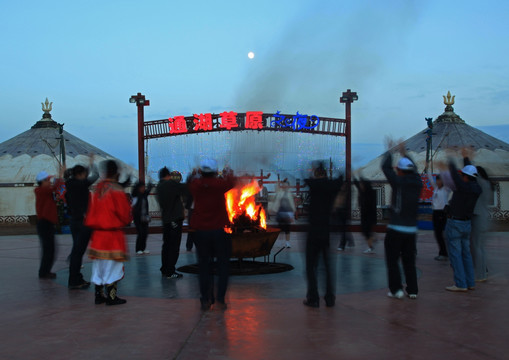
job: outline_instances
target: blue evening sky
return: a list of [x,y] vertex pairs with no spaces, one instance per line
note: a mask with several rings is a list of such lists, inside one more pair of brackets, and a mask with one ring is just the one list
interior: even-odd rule
[[[152,103],[145,108],[146,121],[196,113],[231,111],[297,112],[344,118],[344,106],[338,102],[339,95],[348,88],[358,92],[359,101],[353,104],[353,163],[359,165],[381,153],[384,135],[406,138],[425,128],[425,117],[437,118],[444,110],[442,97],[449,89],[456,98],[455,110],[468,123],[509,142],[509,1],[374,0],[344,1],[295,0],[287,1],[69,1],[3,1],[0,14],[1,46],[0,69],[1,127],[0,143],[26,130],[42,117],[41,103],[47,96],[53,103],[53,120],[65,123],[66,130],[131,164],[136,164],[136,107],[128,102],[129,96],[141,91]],[[246,56],[250,50],[256,54],[252,61]]]

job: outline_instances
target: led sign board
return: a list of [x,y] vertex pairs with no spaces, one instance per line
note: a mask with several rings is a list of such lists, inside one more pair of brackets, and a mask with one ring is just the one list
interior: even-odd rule
[[246,129],[257,130],[268,129],[288,128],[294,131],[305,130],[310,130],[318,126],[320,119],[315,115],[310,116],[297,112],[294,116],[282,115],[279,110],[272,117],[275,119],[264,125],[263,111],[254,111],[246,112],[244,121],[239,125],[236,112],[230,111],[220,113],[215,123],[212,113],[198,114],[194,114],[192,122],[188,122],[184,116],[177,116],[168,118],[169,134],[182,134],[187,133],[191,130],[194,132],[206,132],[218,127],[225,130],[240,129],[244,130]]

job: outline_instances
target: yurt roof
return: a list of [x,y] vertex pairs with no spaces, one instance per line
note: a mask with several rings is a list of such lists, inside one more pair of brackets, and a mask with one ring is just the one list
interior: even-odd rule
[[[61,154],[60,141],[62,135],[64,140],[66,164],[69,169],[76,164],[88,165],[91,154],[95,156],[94,162],[98,163],[106,159],[115,159],[115,157],[62,129],[62,134],[60,134],[60,125],[51,118],[51,103],[46,99],[43,109],[44,113],[43,118],[37,122],[28,130],[0,144],[0,183],[27,183],[34,182],[37,173],[44,170],[51,174],[56,175]],[[126,172],[136,176],[137,171],[133,168],[119,161]]]
[[[9,155],[15,157],[24,154],[34,157],[43,154],[51,156],[56,156],[60,155],[60,151],[59,147],[60,137],[58,125],[55,121],[50,120],[56,126],[46,127],[35,127],[40,121],[30,129],[0,144],[0,156]],[[65,149],[66,155],[74,157],[80,155],[88,156],[93,153],[98,156],[113,158],[113,156],[71,134],[64,130],[63,135],[65,143]]]
[[[474,156],[472,162],[477,165],[482,165],[492,177],[509,177],[509,144],[467,124],[453,110],[454,98],[448,93],[447,97],[444,96],[445,111],[432,122],[432,128],[426,128],[403,142],[408,153],[416,163],[421,173],[425,167],[426,162],[427,140],[431,129],[432,135],[430,156],[433,162],[446,161],[451,157],[457,159],[457,165],[461,166],[460,150],[465,147],[472,148]],[[375,180],[381,180],[386,179],[380,168],[383,155],[381,155],[360,169],[363,177]]]

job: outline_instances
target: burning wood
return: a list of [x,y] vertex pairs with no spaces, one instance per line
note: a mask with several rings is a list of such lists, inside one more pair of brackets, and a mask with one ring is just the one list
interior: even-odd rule
[[231,225],[225,230],[230,233],[241,233],[245,231],[257,232],[266,230],[266,215],[262,205],[256,205],[254,196],[260,191],[258,184],[255,180],[246,185],[232,189],[225,194],[226,207]]

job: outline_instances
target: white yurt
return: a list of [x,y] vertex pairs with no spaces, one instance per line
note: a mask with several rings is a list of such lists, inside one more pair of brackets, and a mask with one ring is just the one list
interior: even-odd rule
[[[469,125],[455,113],[453,107],[455,99],[449,94],[444,97],[445,111],[432,122],[432,126],[420,132],[404,141],[405,146],[408,153],[416,163],[420,172],[424,171],[427,155],[430,160],[433,170],[433,163],[439,161],[447,162],[451,158],[455,159],[457,167],[463,166],[460,150],[465,147],[471,148],[473,152],[473,164],[483,166],[495,184],[495,190],[491,210],[491,215],[494,220],[509,220],[509,144],[485,133]],[[359,173],[365,178],[374,181],[373,185],[377,193],[378,208],[382,209],[390,204],[390,187],[387,183],[381,169],[382,154],[360,169]],[[353,203],[353,216],[358,217],[358,205]],[[356,194],[352,199],[356,200]],[[379,215],[383,213],[380,209]]]
[[60,163],[65,163],[68,169],[77,164],[88,166],[90,155],[94,153],[94,162],[97,166],[106,159],[113,159],[118,161],[125,179],[129,174],[137,178],[137,171],[111,155],[96,147],[63,130],[63,125],[59,124],[51,118],[52,103],[47,100],[42,105],[43,115],[42,119],[38,121],[28,130],[0,144],[0,225],[9,224],[28,223],[31,216],[35,216],[35,203],[34,188],[37,184],[35,180],[37,174],[43,170],[52,175],[57,175]]

